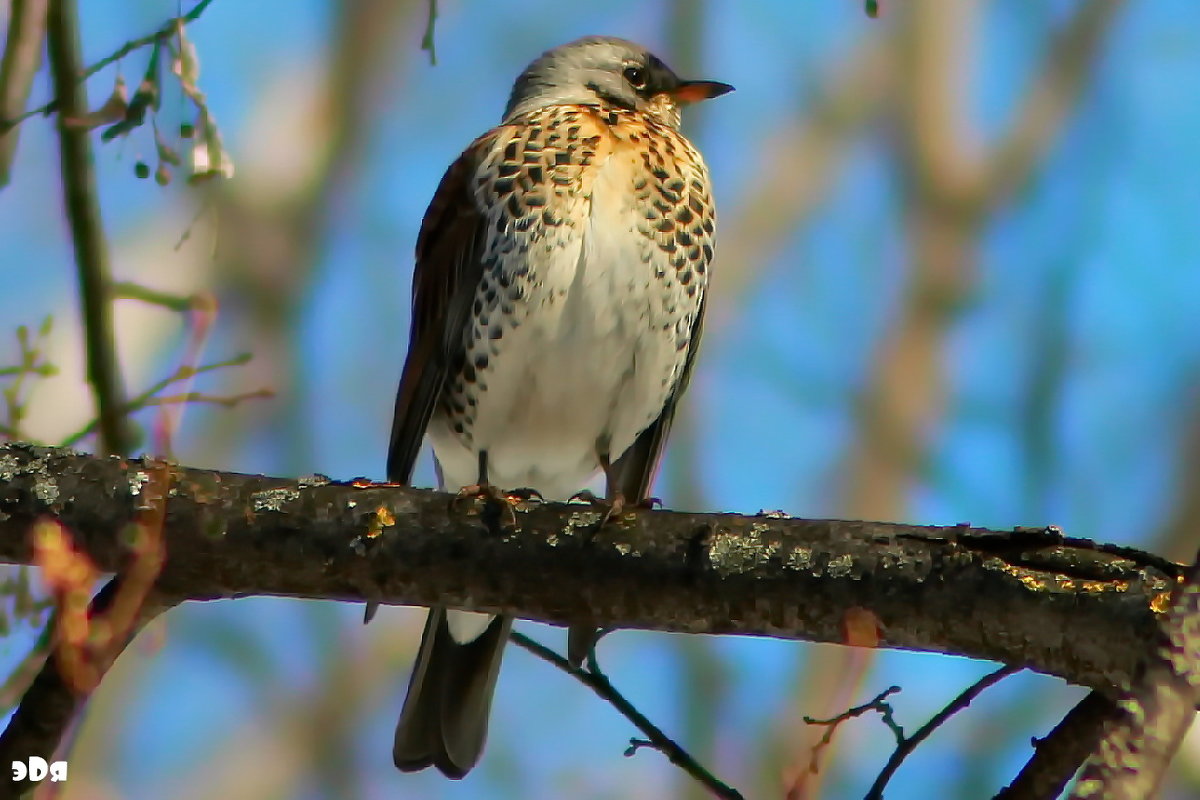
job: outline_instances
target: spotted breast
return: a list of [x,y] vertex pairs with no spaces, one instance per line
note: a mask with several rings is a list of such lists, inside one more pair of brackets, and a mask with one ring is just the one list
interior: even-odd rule
[[479,450],[488,452],[488,480],[501,487],[535,487],[547,497],[563,499],[584,486],[605,455],[620,456],[660,413],[680,380],[707,284],[715,220],[707,171],[697,150],[671,127],[634,111],[555,106],[538,110],[498,128],[472,146],[445,179],[459,183],[483,218],[479,244],[484,269],[463,326],[449,345],[454,354],[429,431],[447,487],[475,483]]

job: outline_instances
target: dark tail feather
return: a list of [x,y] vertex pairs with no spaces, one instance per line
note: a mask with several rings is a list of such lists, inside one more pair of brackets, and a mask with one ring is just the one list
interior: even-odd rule
[[478,761],[484,746],[492,697],[504,649],[512,624],[511,617],[497,617],[479,637],[464,645],[453,640],[447,625],[445,608],[434,608],[429,613],[404,705],[396,730],[393,755],[396,766],[403,771],[416,771],[433,765],[449,778],[462,778]]
[[594,625],[570,625],[568,629],[568,643],[567,654],[568,662],[573,666],[578,668],[583,664],[599,640],[599,631]]

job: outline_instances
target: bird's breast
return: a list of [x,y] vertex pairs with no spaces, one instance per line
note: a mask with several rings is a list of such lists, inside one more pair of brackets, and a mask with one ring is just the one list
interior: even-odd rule
[[[619,457],[641,431],[657,418],[679,377],[706,280],[705,211],[710,205],[702,162],[691,173],[677,164],[678,143],[629,141],[581,113],[529,126],[498,145],[496,156],[484,169],[506,192],[480,186],[490,222],[484,273],[463,335],[461,362],[447,383],[431,435],[448,485],[472,483],[478,450],[488,450],[490,480],[508,488],[527,485],[549,496],[566,496],[582,487],[597,467],[597,443],[608,443],[612,459]],[[693,200],[699,186],[702,202]]]

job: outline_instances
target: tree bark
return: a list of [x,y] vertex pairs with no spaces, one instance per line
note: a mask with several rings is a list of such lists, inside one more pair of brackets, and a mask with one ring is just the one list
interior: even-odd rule
[[[163,533],[167,555],[157,588],[169,596],[200,600],[257,594],[467,608],[558,624],[589,622],[603,626],[843,642],[846,620],[874,620],[880,646],[949,653],[1025,667],[1110,693],[1130,681],[1156,640],[1156,608],[1164,611],[1181,566],[1150,554],[1066,537],[1054,528],[993,531],[962,525],[939,527],[853,521],[794,519],[775,512],[754,516],[643,511],[623,512],[598,531],[603,510],[580,504],[521,503],[509,511],[503,504],[369,482],[336,483],[320,476],[295,480],[170,466],[171,483]],[[145,502],[141,489],[155,461],[101,457],[14,442],[0,447],[0,562],[35,563],[28,530],[37,519],[51,515],[62,522],[101,570],[118,571],[129,557],[127,529]]]

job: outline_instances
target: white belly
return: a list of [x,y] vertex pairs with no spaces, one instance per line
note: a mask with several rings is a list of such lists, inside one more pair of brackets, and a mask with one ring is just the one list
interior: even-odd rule
[[620,209],[619,219],[598,220],[590,216],[583,237],[575,228],[558,242],[538,247],[527,257],[543,261],[514,308],[517,326],[506,326],[501,341],[478,340],[475,350],[488,353],[488,365],[478,373],[475,389],[476,404],[469,437],[455,432],[446,417],[436,416],[428,429],[447,490],[477,482],[478,451],[487,450],[488,481],[501,488],[533,488],[549,499],[564,499],[585,487],[598,468],[597,444],[607,438],[610,457],[615,461],[660,414],[682,366],[687,350],[679,347],[679,329],[688,309],[676,306],[646,255],[645,240],[632,232],[632,210]]

